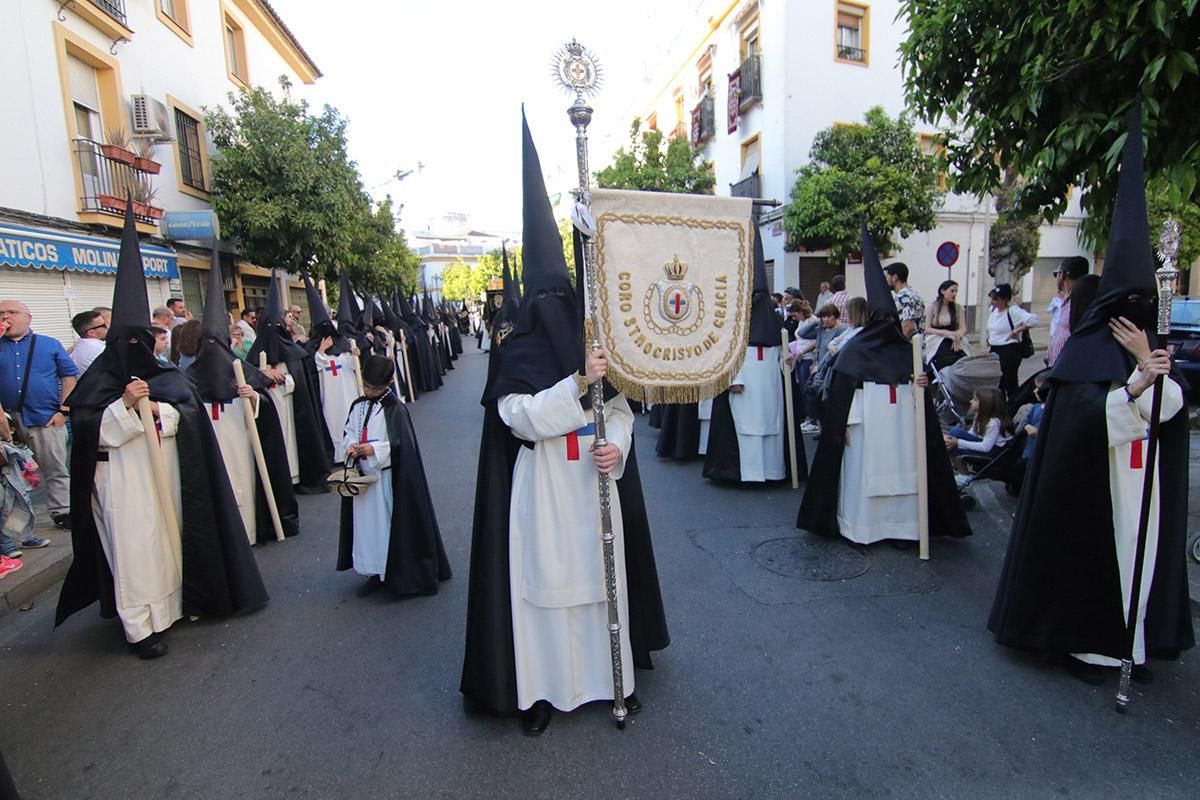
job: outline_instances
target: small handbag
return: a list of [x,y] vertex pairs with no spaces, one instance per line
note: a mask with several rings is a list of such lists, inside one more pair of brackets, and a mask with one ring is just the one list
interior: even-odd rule
[[332,491],[342,497],[355,497],[363,493],[374,483],[378,480],[378,475],[367,475],[363,474],[358,458],[347,457],[345,463],[332,471],[327,478],[327,483]]
[[[1022,333],[1019,342],[1019,352],[1023,360],[1034,355],[1034,346],[1030,332],[1027,327]],[[1010,311],[1006,314],[1010,325],[1010,330],[1015,330]]]

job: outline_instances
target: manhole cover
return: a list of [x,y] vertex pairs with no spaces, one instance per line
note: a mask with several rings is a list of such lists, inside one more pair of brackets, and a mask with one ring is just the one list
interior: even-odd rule
[[862,553],[839,542],[815,542],[796,537],[785,537],[764,541],[753,549],[753,557],[759,565],[770,571],[780,575],[814,581],[839,581],[859,577],[870,569],[869,559]]

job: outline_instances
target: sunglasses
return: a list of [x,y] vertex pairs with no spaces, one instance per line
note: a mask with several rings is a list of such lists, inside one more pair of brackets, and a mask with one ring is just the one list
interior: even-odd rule
[[110,327],[106,324],[102,323],[91,327],[85,330],[85,333],[95,330],[103,329]]

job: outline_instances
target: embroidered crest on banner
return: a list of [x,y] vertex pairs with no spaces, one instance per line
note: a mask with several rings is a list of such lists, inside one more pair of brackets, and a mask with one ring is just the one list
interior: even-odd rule
[[[667,277],[651,285],[646,292],[643,311],[644,320],[651,329],[662,335],[676,335],[685,336],[695,332],[703,322],[705,313],[702,290],[697,286],[684,280],[689,266],[675,254],[672,261],[662,267]],[[694,320],[689,325],[688,320],[694,316]]]

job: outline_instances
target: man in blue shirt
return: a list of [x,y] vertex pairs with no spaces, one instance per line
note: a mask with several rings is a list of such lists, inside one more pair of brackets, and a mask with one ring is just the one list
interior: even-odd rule
[[[49,510],[55,524],[67,530],[70,525],[69,476],[66,461],[67,439],[66,420],[67,408],[63,403],[74,387],[79,370],[58,340],[31,332],[31,313],[24,303],[13,299],[0,300],[0,391],[0,404],[11,413],[21,412],[21,420],[29,433],[35,457],[41,469],[48,499]],[[24,547],[41,547],[48,543],[44,538],[34,536],[21,543]],[[6,550],[20,550],[1,536],[0,543]]]

